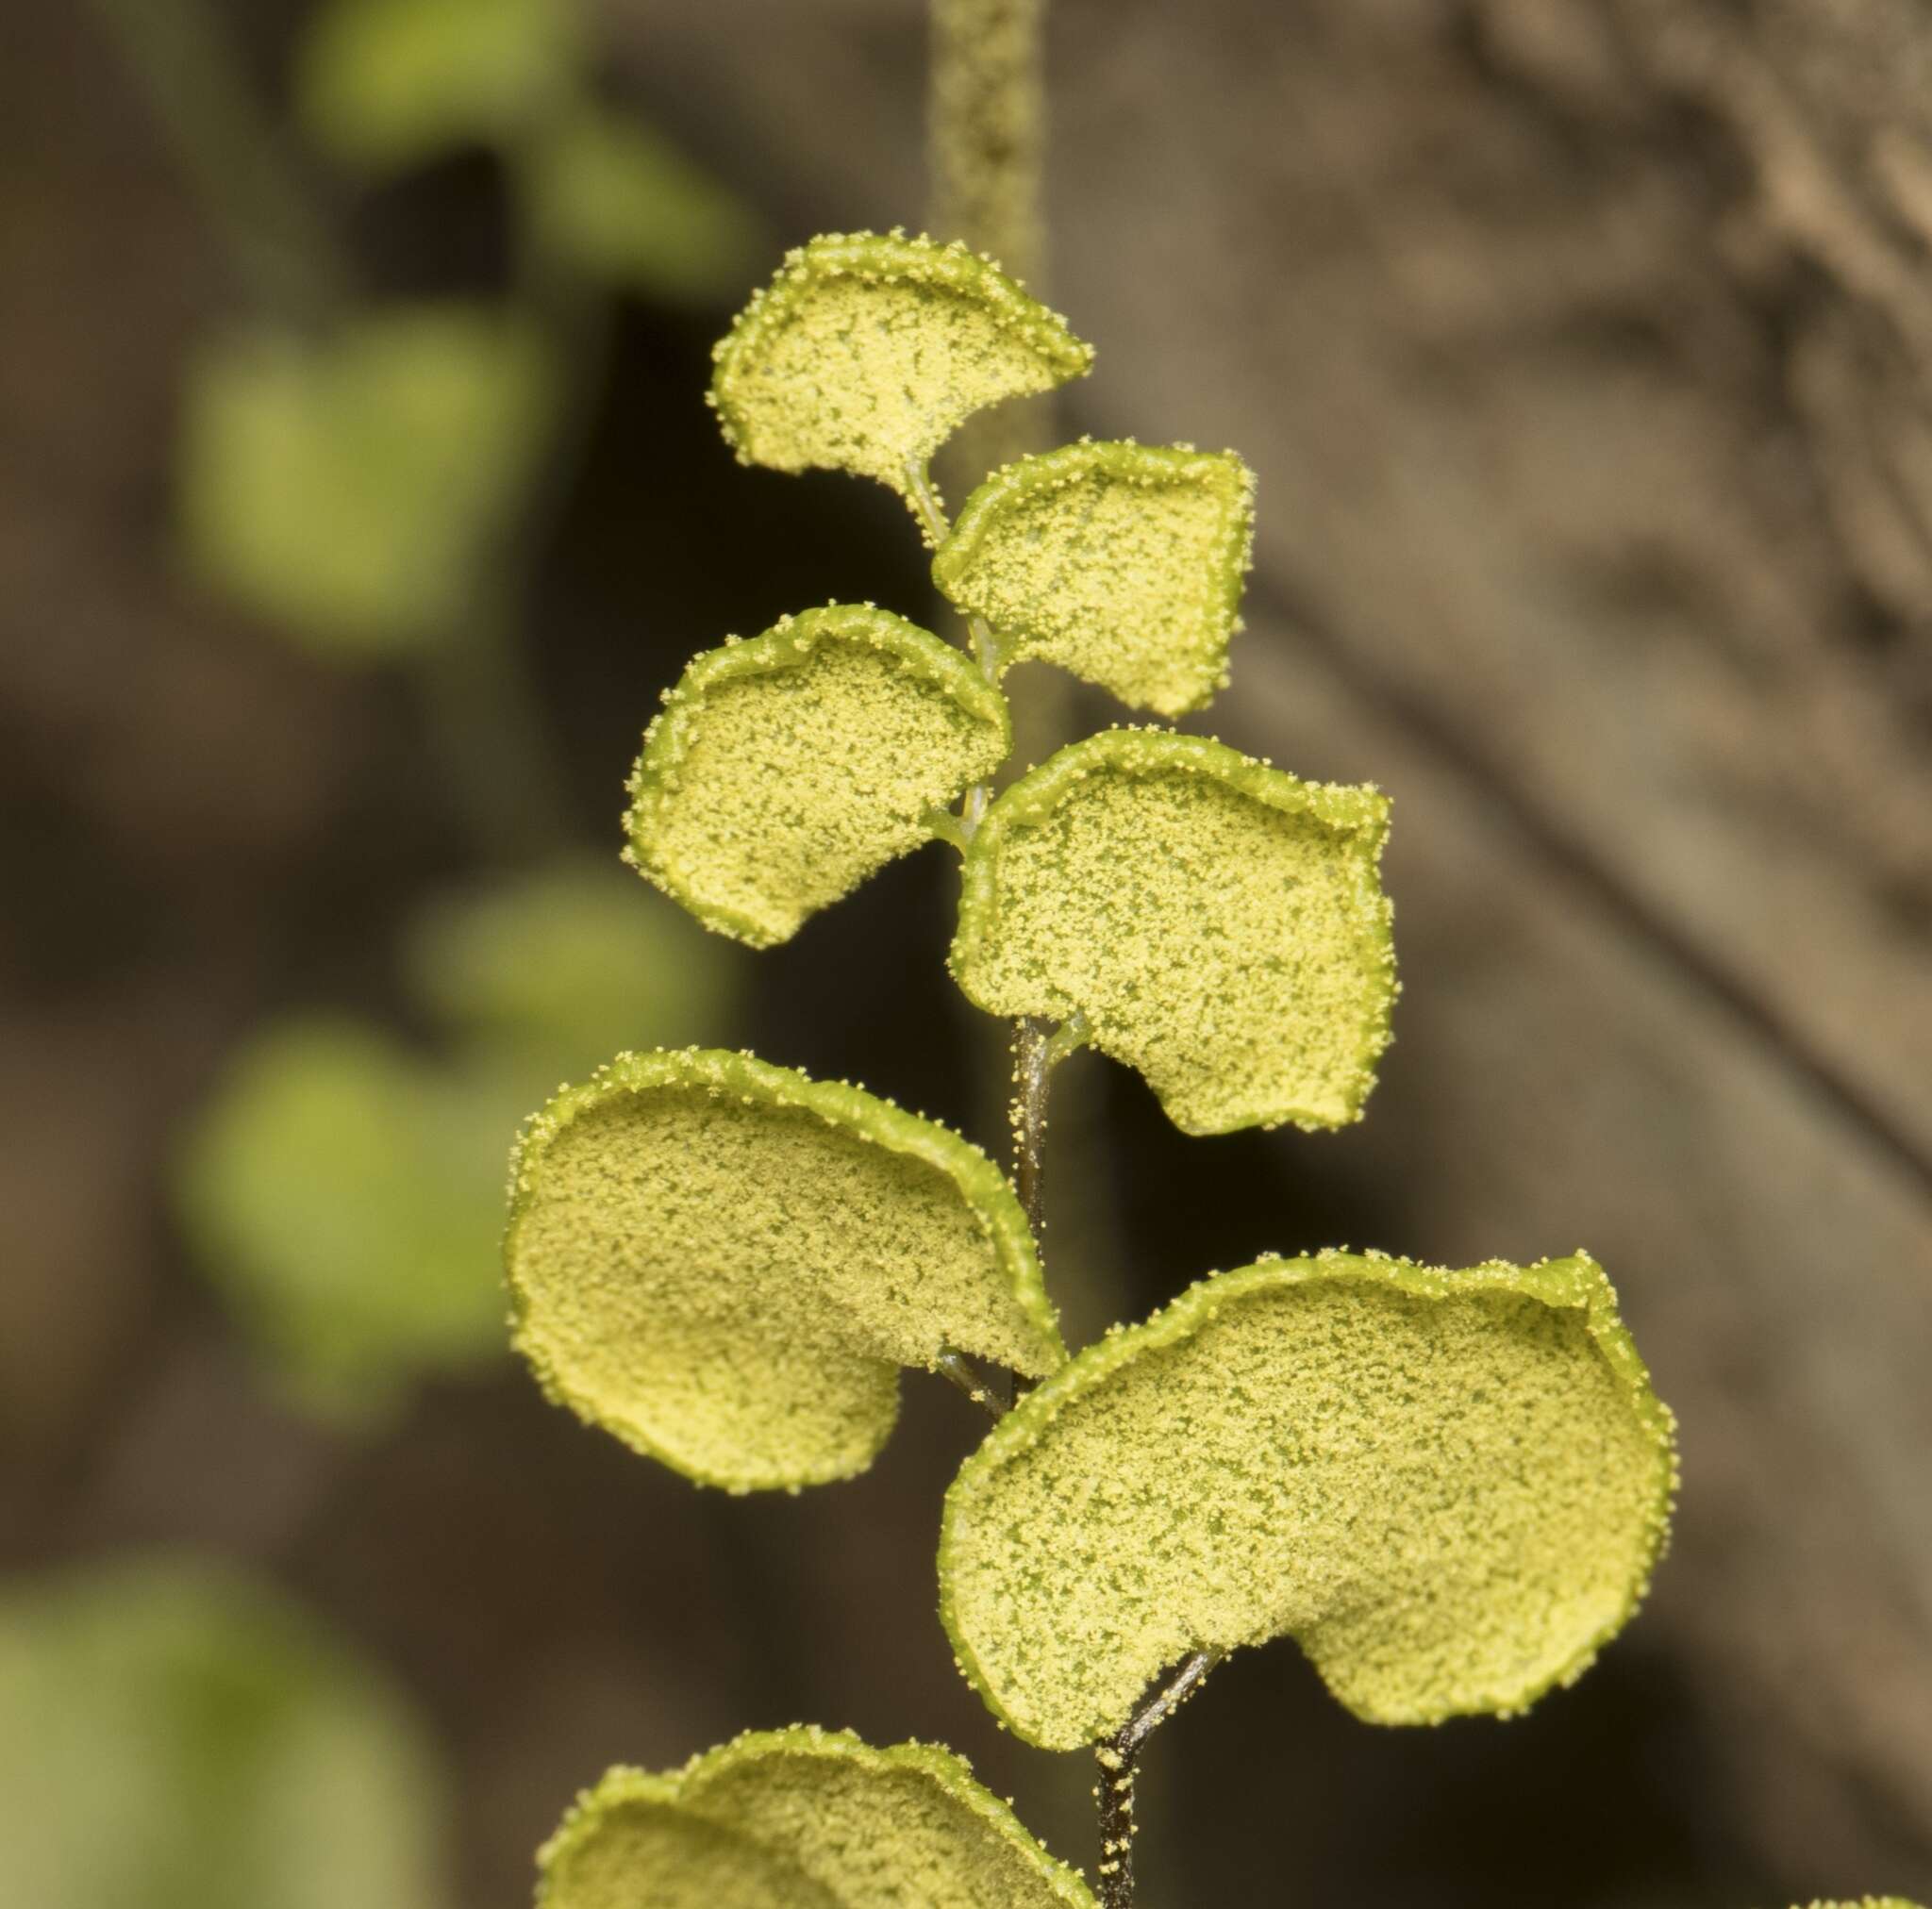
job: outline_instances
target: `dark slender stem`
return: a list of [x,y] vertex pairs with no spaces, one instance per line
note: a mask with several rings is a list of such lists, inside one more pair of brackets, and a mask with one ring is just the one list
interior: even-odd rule
[[1225,1652],[1213,1646],[1194,1652],[1145,1698],[1120,1731],[1097,1745],[1100,1859],[1098,1868],[1099,1898],[1103,1909],[1133,1909],[1136,1895],[1133,1864],[1135,1788],[1140,1751],[1152,1732],[1193,1694]]
[[[1044,1230],[1042,1173],[1051,1062],[1047,1055],[1052,1033],[1048,1023],[1036,1017],[1022,1017],[1013,1022],[1011,1045],[1015,1091],[1009,1111],[1013,1140],[1013,1178],[1019,1200],[1035,1242],[1042,1242]],[[1010,1375],[1002,1375],[1010,1387]]]
[[[948,1348],[941,1352],[934,1362],[934,1368],[975,1403],[981,1406],[996,1420],[1004,1417],[1009,1409],[1009,1403],[994,1390],[990,1381],[982,1377],[965,1356],[958,1351]],[[1008,1394],[1011,1387],[1011,1373],[1003,1373]]]
[[257,99],[232,47],[203,0],[94,0],[95,12],[119,42],[129,67],[145,90],[160,125],[204,201],[225,228],[233,255],[262,304],[287,319],[310,324],[352,296],[354,274],[334,234],[313,207],[282,139]]
[[1052,1072],[1061,1060],[1086,1044],[1091,1036],[1086,1017],[1077,1011],[1058,1027],[1041,1017],[1025,1017],[1015,1022],[1013,1040],[1015,1096],[1011,1106],[1016,1186],[1021,1204],[1037,1240],[1044,1234],[1044,1213],[1041,1180]]
[[[915,459],[906,465],[906,494],[927,544],[936,551],[950,533],[950,520],[926,465]],[[997,688],[1002,659],[996,639],[987,620],[977,615],[967,615],[968,646],[986,681]],[[991,783],[975,784],[967,791],[958,822],[958,844],[969,843],[992,797]]]
[[1013,1039],[1015,1094],[1011,1109],[1016,1187],[1022,1206],[1037,1241],[1044,1235],[1044,1220],[1041,1178],[1051,1076],[1058,1062],[1088,1042],[1090,1032],[1085,1015],[1076,1012],[1058,1027],[1040,1017],[1025,1017],[1015,1022]]
[[1196,1692],[1205,1679],[1227,1653],[1221,1647],[1205,1647],[1184,1659],[1166,1682],[1148,1694],[1141,1705],[1111,1741],[1123,1754],[1136,1754],[1150,1735]]
[[1100,1852],[1097,1875],[1099,1901],[1103,1909],[1133,1909],[1135,1895],[1133,1851],[1136,1764],[1134,1758],[1116,1751],[1109,1741],[1096,1747],[1099,1779],[1097,1789]]
[[1047,1054],[1052,1032],[1048,1022],[1037,1017],[1024,1017],[1015,1023],[1013,1041],[1015,1093],[1011,1113],[1014,1148],[1014,1180],[1020,1202],[1037,1241],[1043,1236],[1044,1222],[1041,1179],[1051,1071]]
[[479,568],[462,625],[425,656],[420,681],[443,773],[458,793],[479,844],[491,856],[525,860],[571,838],[567,796],[531,672],[525,623],[537,589],[539,567],[577,481],[594,430],[608,366],[614,313],[603,294],[557,267],[547,276],[520,273],[513,302],[522,320],[540,340],[555,383],[555,408],[541,468],[498,529],[493,550]]

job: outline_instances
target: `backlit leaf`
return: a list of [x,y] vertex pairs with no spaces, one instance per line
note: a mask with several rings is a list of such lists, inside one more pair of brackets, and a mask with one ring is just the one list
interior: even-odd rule
[[1358,1117],[1388,1033],[1395,985],[1389,904],[1377,877],[1389,805],[1375,788],[1306,783],[1210,740],[1165,733],[1116,729],[1074,744],[1012,786],[991,806],[970,847],[952,970],[970,999],[995,1015],[1086,1016],[1094,1044],[1144,1074],[1174,1123],[1191,1134],[1220,1133],[1253,1125],[1338,1126]]
[[997,766],[1011,745],[1006,703],[958,651],[892,614],[868,606],[838,606],[789,617],[760,637],[705,653],[691,663],[648,730],[630,785],[627,859],[711,928],[760,947],[784,941],[811,913],[844,895],[885,863],[933,838],[929,811],[948,805]]
[[580,1798],[540,1856],[539,1909],[1091,1909],[1092,1898],[1076,1874],[1053,1859],[952,1751],[912,1742],[876,1750],[849,1733],[797,1726],[742,1736],[663,1775],[618,1766]]
[[483,309],[452,305],[393,311],[359,320],[328,343],[264,330],[227,340],[208,350],[189,379],[182,449],[181,507],[190,557],[210,581],[320,654],[348,659],[397,654],[460,638],[483,553],[541,449],[551,401],[550,371],[534,337],[512,322]]
[[91,1566],[9,1585],[0,1599],[0,1895],[8,1909],[433,1909],[445,1902],[442,1783],[421,1723],[389,1682],[281,1595],[225,1569],[175,1556]]
[[581,50],[574,0],[328,0],[305,42],[297,72],[297,104],[306,126],[318,144],[343,162],[377,173],[415,164],[456,145],[507,141],[547,112],[575,81]]
[[1462,1713],[1519,1713],[1550,1686],[1575,1679],[1636,1610],[1664,1542],[1674,1473],[1672,1416],[1656,1397],[1600,1268],[1585,1254],[1521,1269],[1495,1262],[1452,1273],[1378,1255],[1325,1253],[1206,1279],[1149,1321],[1091,1345],[997,1425],[948,1492],[941,1546],[942,1611],[964,1670],[997,1715],[1029,1742],[1069,1749],[1118,1729],[1158,1674],[1201,1647],[1243,1647],[1291,1635],[1341,1703],[1372,1723],[1426,1723]]
[[1253,477],[1234,454],[1085,441],[1007,466],[972,494],[932,564],[936,583],[960,609],[983,616],[1001,636],[1006,661],[1040,656],[1111,691],[1124,702],[1171,717],[1205,704],[1226,681],[1228,641],[1235,629],[1251,541]]
[[1073,337],[1060,318],[1030,297],[994,265],[963,247],[894,234],[825,235],[792,252],[770,287],[755,296],[719,347],[711,395],[728,440],[742,460],[788,472],[824,467],[874,477],[911,498],[932,452],[972,413],[1006,399],[1051,389],[1091,369],[1092,349]]
[[443,1071],[371,1026],[322,1017],[273,1024],[241,1049],[192,1129],[179,1167],[176,1194],[196,1260],[221,1288],[259,1356],[303,1403],[336,1415],[367,1416],[394,1405],[419,1371],[460,1368],[501,1355],[503,1303],[498,1274],[503,1131],[517,1115],[504,1081]]
[[1855,1901],[1814,1901],[1805,1909],[1921,1909],[1919,1905],[1897,1896],[1878,1897],[1868,1896]]
[[1064,1358],[1024,1219],[1006,1181],[981,1153],[949,1131],[845,1084],[821,1083],[738,1054],[690,1050],[622,1055],[582,1086],[565,1089],[525,1126],[512,1170],[512,1213],[506,1246],[516,1341],[550,1395],[587,1420],[701,1482],[741,1490],[828,1482],[864,1469],[896,1419],[899,1366],[930,1366],[948,1346],[1039,1375]]
[[534,146],[526,178],[527,204],[540,241],[578,268],[658,298],[683,303],[707,301],[732,294],[742,281],[761,237],[757,221],[745,203],[653,128],[636,120],[588,107],[572,113]]

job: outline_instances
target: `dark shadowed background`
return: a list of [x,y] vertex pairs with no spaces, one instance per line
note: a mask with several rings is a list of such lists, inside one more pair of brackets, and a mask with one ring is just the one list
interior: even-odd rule
[[[1340,1134],[1180,1137],[1133,1076],[1091,1054],[1068,1067],[1048,1166],[1051,1253],[1077,1338],[1263,1251],[1372,1244],[1449,1266],[1590,1248],[1607,1267],[1683,1435],[1678,1535],[1645,1614],[1582,1683],[1513,1723],[1375,1732],[1347,1718],[1287,1644],[1236,1661],[1154,1744],[1142,1786],[1144,1897],[1152,1906],[1350,1902],[1363,1909],[1771,1909],[1816,1895],[1932,1891],[1932,13],[1913,0],[1055,0],[1050,293],[1100,355],[1059,429],[1237,446],[1259,473],[1257,556],[1231,687],[1197,726],[1303,773],[1386,787],[1404,999],[1367,1120]],[[931,613],[910,523],[875,486],[737,468],[702,404],[711,341],[784,246],[821,229],[922,223],[924,15],[913,0],[600,0],[587,58],[606,104],[702,169],[699,262],[610,271],[576,399],[491,596],[491,666],[290,633],[272,606],[183,554],[190,368],[275,302],[165,122],[116,9],[8,4],[0,61],[0,1694],[77,1599],[216,1564],[329,1637],[419,1739],[446,1906],[525,1901],[534,1846],[609,1761],[666,1766],[742,1728],[803,1719],[953,1743],[1059,1854],[1089,1862],[1091,1766],[1003,1740],[953,1669],[934,1613],[938,1496],[979,1428],[963,1399],[912,1374],[901,1431],[868,1477],[791,1500],[706,1494],[551,1408],[495,1346],[496,1164],[522,1106],[599,1055],[541,1038],[594,995],[615,1046],[720,1037],[999,1137],[991,1041],[943,977],[953,866],[938,850],[899,864],[774,954],[712,960],[615,861],[623,783],[642,724],[691,653],[833,597]],[[518,273],[504,165],[473,141],[362,180],[291,127],[300,0],[226,0],[213,10],[365,303],[496,297]],[[489,1170],[404,1225],[468,1292],[393,1350],[383,1231],[334,1190],[381,1179],[399,1210],[434,1178],[425,1124],[478,1120]],[[257,1160],[237,1070],[276,1030],[325,1025],[336,1082]],[[549,990],[541,872],[574,867],[604,967]],[[664,983],[625,993],[629,893]],[[372,1320],[321,1350],[339,1271]],[[259,1249],[303,1291],[269,1299],[234,1262]],[[531,733],[491,741],[491,667]],[[41,1763],[17,1708],[0,1774]],[[30,1909],[93,1909],[46,1876]]]

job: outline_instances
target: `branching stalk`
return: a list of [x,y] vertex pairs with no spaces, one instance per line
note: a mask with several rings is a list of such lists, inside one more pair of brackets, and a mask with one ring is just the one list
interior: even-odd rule
[[961,818],[943,808],[934,806],[925,812],[924,822],[934,838],[945,841],[963,855],[968,845],[969,838]]
[[[1041,1177],[1051,1072],[1060,1060],[1086,1043],[1090,1035],[1085,1016],[1077,1014],[1058,1027],[1041,1018],[1023,1018],[1014,1023],[1013,1049],[1017,1089],[1011,1110],[1017,1192],[1029,1227],[1037,1239],[1042,1235],[1044,1222],[1041,1200]],[[934,1367],[997,1420],[1011,1408],[1016,1376],[1005,1368],[983,1377],[963,1353],[950,1347],[940,1353]]]
[[[1043,266],[1044,0],[933,0],[930,102],[933,230],[941,238],[958,238],[994,257],[1018,277],[1037,281]],[[1100,1897],[1105,1909],[1131,1909],[1134,1784],[1139,1750],[1148,1735],[1192,1693],[1223,1653],[1206,1650],[1188,1659],[1096,1754],[1100,1764]],[[1075,1015],[1058,1028],[1031,1016],[1013,1023],[1013,1174],[1021,1204],[1036,1240],[1043,1237],[1042,1170],[1051,1074],[1058,1062],[1090,1038],[1085,1018]],[[973,448],[991,465],[1031,449],[1029,422],[1012,410],[990,420]],[[950,525],[926,469],[911,472],[908,491],[928,541],[938,549]],[[972,648],[989,683],[997,683],[1003,660],[996,636],[981,617],[967,619]],[[968,791],[959,830],[969,842],[991,797],[989,785]],[[1041,734],[1050,738],[1055,721],[1045,714]]]
[[[1043,264],[1044,34],[1046,0],[932,0],[928,110],[931,228],[941,239],[957,239],[999,259],[1007,270],[1024,279],[1037,278]],[[1014,1024],[1011,1045],[1016,1094],[1013,1121],[1015,1179],[1036,1239],[1041,1233],[1041,1187],[1048,1063],[1033,1054],[1045,1036],[1024,1019]],[[974,437],[972,449],[980,470],[1024,452],[1028,425],[1008,407]],[[928,542],[937,550],[951,524],[925,466],[908,473],[908,493]],[[970,647],[987,682],[997,687],[1003,662],[996,635],[984,618],[966,618]],[[993,796],[990,782],[968,789],[960,815],[961,833],[970,843]],[[993,1380],[1003,1408],[1013,1400],[1013,1376],[1003,1371]]]
[[1100,1856],[1097,1871],[1101,1909],[1133,1909],[1135,1899],[1133,1856],[1135,1788],[1139,1754],[1148,1736],[1195,1692],[1225,1652],[1215,1647],[1194,1652],[1163,1683],[1151,1691],[1120,1731],[1095,1747],[1100,1778],[1095,1791],[1099,1805]]
[[[1038,1091],[1038,1119],[1023,1118],[1020,1108],[1027,1097],[1024,1087],[1014,1102],[1015,1176],[1029,1223],[1037,1239],[1040,1234],[1040,1197],[1041,1148],[1043,1137],[1045,1089],[1042,1072]],[[950,522],[924,463],[914,460],[906,466],[907,492],[929,546],[938,549],[950,531]],[[981,781],[967,790],[955,829],[941,832],[963,851],[971,843],[991,799],[991,784]],[[996,686],[999,672],[998,644],[990,624],[980,616],[968,616],[966,622],[973,652],[986,681]],[[1030,1030],[1037,1025],[1024,1019],[1014,1022],[1012,1051],[1015,1081],[1024,1083],[1028,1078]],[[1014,1394],[1013,1374],[1003,1370],[989,1377],[985,1387],[1000,1414],[1010,1407]],[[947,1372],[958,1384],[958,1374]]]
[[[928,545],[936,551],[950,533],[950,520],[926,466],[914,460],[906,466],[908,494]],[[1003,661],[999,641],[990,623],[981,615],[970,614],[965,617],[971,651],[985,679],[996,688]],[[990,798],[990,788],[981,784],[969,792],[966,804],[969,838]]]

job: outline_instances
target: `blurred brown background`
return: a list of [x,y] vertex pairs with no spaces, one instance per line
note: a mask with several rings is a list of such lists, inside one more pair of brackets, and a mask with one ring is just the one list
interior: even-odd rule
[[[1232,688],[1200,725],[1308,775],[1379,781],[1396,805],[1389,872],[1407,990],[1369,1119],[1341,1135],[1182,1139],[1131,1076],[1091,1055],[1068,1068],[1048,1198],[1082,1336],[1261,1251],[1371,1243],[1447,1265],[1590,1248],[1607,1264],[1684,1436],[1678,1536],[1645,1615],[1582,1684],[1517,1722],[1375,1733],[1347,1719],[1286,1645],[1237,1662],[1155,1744],[1142,1791],[1149,1904],[1354,1903],[1364,1909],[1749,1909],[1867,1889],[1932,1892],[1932,11],[1911,0],[1056,1],[1051,294],[1101,354],[1063,426],[1239,447],[1260,474],[1258,556]],[[1059,1854],[1090,1861],[1089,1768],[1002,1741],[951,1667],[932,1609],[938,1494],[977,1428],[964,1401],[913,1376],[903,1428],[872,1475],[792,1501],[703,1494],[546,1406],[508,1362],[429,1381],[375,1435],[301,1412],[264,1382],[184,1242],[167,1184],[182,1136],[238,1042],[273,1013],[319,1005],[412,1029],[395,940],[422,896],[517,855],[467,825],[423,697],[391,671],[314,662],[184,573],[175,551],[173,447],[187,356],[247,294],[118,48],[87,10],[8,4],[0,70],[0,774],[7,872],[0,1007],[0,1558],[11,1582],[163,1543],[242,1560],[385,1666],[420,1708],[450,1772],[453,1901],[525,1901],[533,1847],[608,1761],[667,1765],[741,1728],[800,1718],[955,1744]],[[572,840],[608,856],[638,730],[691,652],[834,596],[926,613],[920,555],[897,504],[870,486],[737,469],[701,403],[732,294],[692,305],[625,298],[599,400],[516,623]],[[924,17],[913,0],[604,0],[593,17],[604,80],[754,208],[775,250],[818,229],[921,223]],[[950,867],[937,853],[901,864],[750,969],[737,1035],[771,1059],[858,1079],[991,1140],[977,1026],[943,982]],[[366,192],[308,170],[367,282],[394,296],[491,288],[506,274],[502,178],[481,152],[458,152]],[[266,99],[283,99],[299,0],[229,0],[220,12]]]

